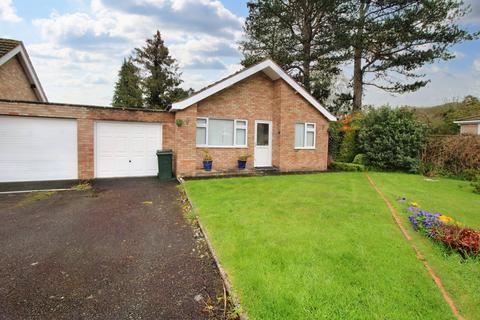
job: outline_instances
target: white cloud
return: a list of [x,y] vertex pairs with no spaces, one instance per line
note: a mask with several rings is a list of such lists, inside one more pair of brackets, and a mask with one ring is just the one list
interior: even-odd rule
[[13,5],[12,0],[0,0],[0,21],[11,22],[20,22],[22,19],[16,14],[15,9]]
[[452,52],[456,59],[462,59],[466,57],[466,54],[460,51],[454,51]]
[[480,58],[479,58],[475,60],[474,60],[473,64],[475,69],[479,72],[480,72]]
[[382,105],[389,104],[393,106],[400,106],[404,105],[417,106],[432,106],[452,101],[455,99],[462,99],[467,95],[480,96],[480,82],[478,79],[478,73],[471,69],[464,71],[457,70],[449,72],[447,67],[443,65],[439,66],[423,67],[422,72],[426,74],[426,79],[432,80],[426,87],[422,88],[415,92],[398,95],[394,95],[372,87],[366,87],[365,100],[365,104]]
[[476,0],[465,0],[465,4],[470,6],[471,10],[469,14],[464,17],[463,22],[472,24],[476,25],[480,25],[480,1]]
[[74,12],[62,14],[54,11],[48,18],[37,19],[32,22],[41,34],[41,42],[33,44],[28,47],[44,86],[51,101],[64,101],[76,103],[109,104],[113,93],[113,88],[122,59],[132,53],[133,48],[143,46],[145,39],[150,37],[159,29],[171,53],[179,62],[183,76],[185,87],[197,89],[215,80],[225,72],[231,70],[232,61],[238,61],[239,55],[236,45],[242,34],[242,19],[229,11],[218,0],[91,0],[88,12]]

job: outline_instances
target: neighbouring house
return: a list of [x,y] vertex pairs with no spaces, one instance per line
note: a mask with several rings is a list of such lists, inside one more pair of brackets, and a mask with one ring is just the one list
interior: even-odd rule
[[460,134],[471,135],[480,135],[480,115],[476,115],[478,116],[474,116],[463,118],[455,121],[453,122],[460,125]]
[[47,102],[46,96],[39,81],[23,43],[19,41],[8,39],[0,39],[0,99],[7,99],[33,101]]
[[174,156],[174,171],[177,177],[196,176],[203,172],[202,165],[203,151],[207,149],[212,156],[214,170],[222,172],[236,171],[238,157],[246,154],[251,155],[247,165],[248,169],[267,168],[283,172],[302,171],[321,171],[327,169],[329,123],[337,119],[324,108],[304,89],[271,60],[266,60],[218,82],[174,104],[167,111],[128,109],[31,101],[24,99],[0,99],[0,182],[106,178],[111,177],[150,176],[157,174],[156,149],[172,149]]

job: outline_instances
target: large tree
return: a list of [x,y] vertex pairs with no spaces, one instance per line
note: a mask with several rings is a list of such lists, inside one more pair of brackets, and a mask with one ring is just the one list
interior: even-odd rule
[[448,50],[455,44],[476,37],[478,34],[471,34],[458,25],[458,20],[468,12],[468,8],[459,0],[347,0],[343,3],[349,9],[343,16],[338,29],[344,30],[342,40],[343,46],[350,49],[350,58],[353,63],[353,107],[354,111],[362,109],[362,100],[365,86],[372,86],[393,93],[403,93],[418,90],[429,82],[417,69],[438,59],[447,60],[455,56]]
[[143,108],[143,99],[141,87],[140,88],[141,79],[139,75],[139,70],[133,63],[130,58],[128,59],[124,59],[118,75],[119,78],[115,86],[115,89],[113,97],[112,106],[116,107],[120,107]]
[[249,14],[246,20],[244,29],[246,38],[239,44],[244,56],[243,65],[248,66],[268,57],[273,59],[318,99],[323,100],[328,97],[331,81],[339,71],[338,64],[338,56],[342,50],[336,50],[335,31],[336,20],[340,17],[341,1],[337,0],[252,0],[247,3]]
[[134,61],[140,65],[143,75],[142,86],[144,90],[145,100],[146,105],[150,108],[165,109],[173,102],[180,97],[186,95],[185,91],[179,87],[182,81],[180,78],[181,74],[178,71],[179,67],[175,59],[170,56],[168,48],[166,47],[159,31],[158,30],[152,39],[147,39],[145,47],[139,48],[135,48],[135,56]]

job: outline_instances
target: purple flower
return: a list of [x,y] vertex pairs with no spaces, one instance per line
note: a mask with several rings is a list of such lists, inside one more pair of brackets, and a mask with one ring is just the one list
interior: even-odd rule
[[444,224],[437,218],[442,214],[429,212],[421,209],[417,207],[410,207],[405,210],[414,213],[408,217],[415,231],[418,231],[428,236],[432,236],[432,229],[440,226]]

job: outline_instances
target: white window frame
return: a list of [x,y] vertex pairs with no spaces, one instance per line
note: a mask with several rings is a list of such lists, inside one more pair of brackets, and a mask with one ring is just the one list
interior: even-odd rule
[[[299,150],[311,150],[316,149],[316,123],[304,122],[296,122],[295,125],[298,124],[303,124],[304,126],[304,146],[302,147],[297,147],[295,144],[295,135],[294,138],[294,149]],[[313,146],[306,146],[307,140],[307,132],[313,132]],[[313,125],[313,130],[312,128],[308,128],[308,125]]]
[[[201,117],[197,117],[196,120],[206,120],[206,123],[203,125],[199,125],[196,122],[196,128],[206,128],[206,143],[199,145],[197,143],[196,147],[201,148],[248,148],[248,120],[244,119],[231,119],[215,118]],[[208,144],[209,138],[209,120],[225,120],[234,122],[233,131],[234,129],[233,136],[233,145],[229,146],[210,145]],[[236,143],[237,129],[245,129],[245,145],[237,145]],[[238,125],[239,121],[245,122],[245,126]],[[196,136],[195,139],[196,141]]]
[[[197,117],[196,120],[195,141],[196,140],[197,132],[197,128],[205,128],[206,133],[205,134],[205,144],[196,144],[197,147],[206,147],[208,143],[208,118],[202,117]],[[197,121],[198,120],[205,120],[205,124],[199,125]]]

